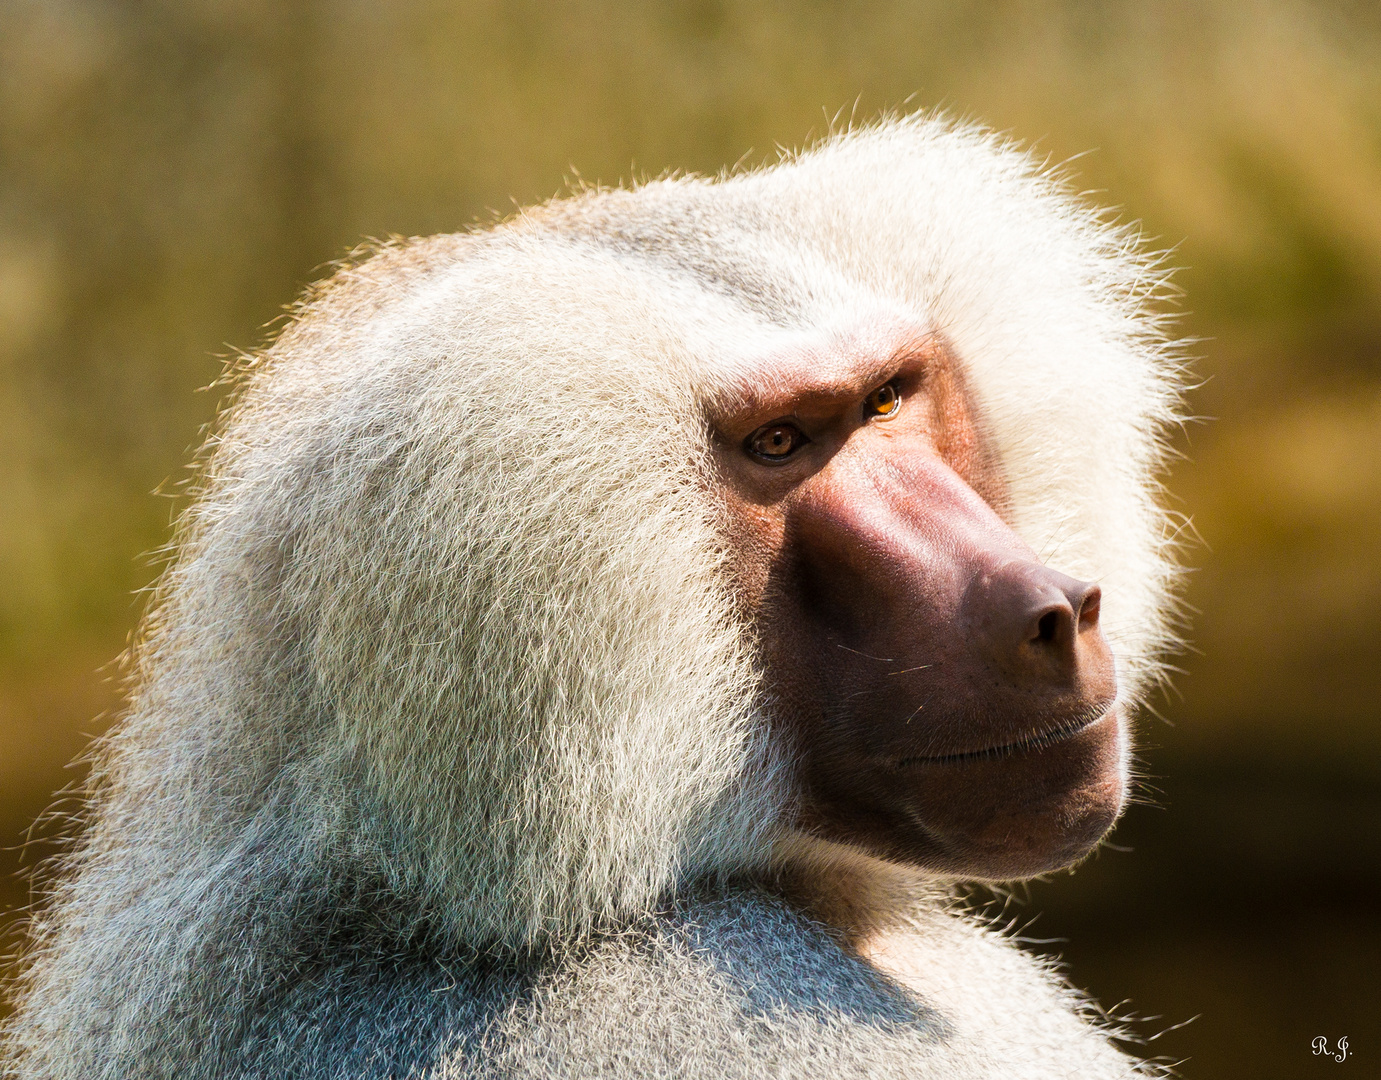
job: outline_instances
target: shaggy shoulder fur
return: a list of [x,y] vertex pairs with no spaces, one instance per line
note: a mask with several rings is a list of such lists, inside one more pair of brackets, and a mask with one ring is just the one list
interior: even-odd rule
[[827,870],[784,825],[792,779],[767,738],[752,645],[733,608],[712,506],[703,402],[730,379],[737,360],[866,305],[896,309],[944,334],[966,369],[1010,495],[1003,514],[1047,563],[1104,587],[1103,621],[1129,707],[1156,676],[1172,570],[1153,482],[1175,396],[1175,364],[1148,303],[1161,278],[1128,237],[1076,203],[1020,153],[974,130],[914,116],[845,135],[770,169],[720,180],[674,179],[552,203],[485,233],[391,244],[313,293],[275,344],[246,370],[137,647],[130,713],[100,750],[84,839],[33,927],[29,964],[5,1038],[5,1075],[26,1078],[606,1076],[625,1077],[1121,1077],[1136,1071],[1059,981],[1004,939],[946,909],[933,883],[895,897],[893,953],[869,962],[760,882]]

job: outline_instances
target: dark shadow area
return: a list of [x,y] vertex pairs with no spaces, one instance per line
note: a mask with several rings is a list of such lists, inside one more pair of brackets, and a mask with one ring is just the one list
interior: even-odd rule
[[[1073,980],[1110,1009],[1124,999],[1131,1014],[1159,1017],[1134,1026],[1149,1037],[1181,1023],[1146,1046],[1146,1052],[1185,1062],[1180,1072],[1189,1079],[1231,1076],[1285,1078],[1325,1075],[1345,1065],[1352,1075],[1373,1076],[1381,1059],[1381,926],[1376,917],[1381,881],[1381,773],[1359,762],[1303,768],[1272,759],[1207,759],[1162,751],[1148,754],[1158,806],[1133,806],[1110,839],[1120,849],[1103,849],[1072,876],[1031,884],[1029,897],[1010,905],[1006,914],[1020,925],[1035,917],[1021,936],[1046,942],[1034,947],[1064,957]],[[1349,1047],[1345,1064],[1313,1053],[1313,1041],[1322,1034],[1332,1047],[1345,1036]]]

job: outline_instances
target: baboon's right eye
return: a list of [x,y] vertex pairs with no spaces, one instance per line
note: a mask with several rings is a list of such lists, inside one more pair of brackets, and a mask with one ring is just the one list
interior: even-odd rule
[[810,442],[809,438],[794,424],[783,421],[775,421],[756,430],[744,441],[745,450],[751,455],[766,463],[778,464],[784,461],[802,446]]

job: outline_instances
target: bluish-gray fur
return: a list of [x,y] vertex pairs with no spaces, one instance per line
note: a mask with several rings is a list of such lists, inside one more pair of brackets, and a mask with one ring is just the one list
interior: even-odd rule
[[[302,919],[303,941],[256,944],[259,989],[250,996],[229,962],[216,983],[196,980],[209,999],[170,1000],[159,1030],[104,1066],[108,1074],[147,1077],[348,1077],[369,1080],[553,1077],[859,1078],[885,1076],[1044,1078],[1135,1075],[1128,1061],[1101,1042],[1071,1013],[1035,1028],[1019,1013],[984,1031],[947,1012],[945,1000],[926,1001],[841,947],[838,936],[761,892],[729,889],[720,895],[694,898],[615,930],[598,930],[557,957],[498,957],[450,952],[424,937],[394,938],[372,924],[368,907]],[[960,919],[931,928],[977,955],[1010,947]],[[1000,996],[1047,995],[1053,985],[1035,968],[1022,971]],[[199,1030],[193,1017],[211,1007],[241,1021]]]

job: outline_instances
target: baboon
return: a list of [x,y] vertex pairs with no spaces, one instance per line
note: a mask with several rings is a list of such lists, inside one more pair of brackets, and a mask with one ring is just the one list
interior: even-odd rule
[[480,232],[382,244],[307,295],[273,344],[244,367],[135,648],[129,713],[98,750],[82,835],[37,914],[5,1041],[6,1075],[29,1078],[389,1077],[758,1077],[1099,1078],[1144,1075],[1093,1009],[1044,964],[955,904],[959,884],[1017,880],[1071,864],[1093,848],[1119,815],[1128,781],[1130,715],[1159,674],[1175,570],[1154,485],[1178,391],[1174,348],[1154,310],[1164,276],[1140,245],[1002,139],[937,117],[906,116],[837,135],[768,169],[575,193]]

